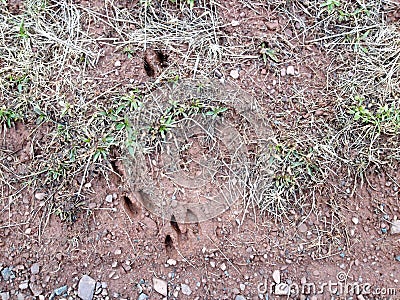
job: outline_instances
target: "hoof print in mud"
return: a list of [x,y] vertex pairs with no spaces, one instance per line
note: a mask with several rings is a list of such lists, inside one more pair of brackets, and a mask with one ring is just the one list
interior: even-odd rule
[[[142,204],[150,211],[174,224],[192,223],[197,224],[202,221],[212,219],[225,211],[239,199],[244,197],[250,171],[255,165],[251,158],[254,154],[254,147],[250,149],[246,142],[250,140],[255,141],[258,149],[264,150],[269,132],[262,117],[256,112],[254,101],[250,96],[235,88],[206,80],[202,82],[185,80],[162,86],[143,99],[143,104],[136,113],[130,116],[131,123],[139,132],[138,148],[134,155],[127,155],[125,166],[128,176],[128,183],[132,183],[132,189],[140,190]],[[160,64],[165,63],[166,57],[160,52],[156,53]]]

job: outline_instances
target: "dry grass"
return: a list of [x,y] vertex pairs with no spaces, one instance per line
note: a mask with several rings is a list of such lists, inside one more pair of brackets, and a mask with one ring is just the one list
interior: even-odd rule
[[[198,85],[222,66],[262,60],[258,44],[248,45],[248,39],[228,36],[223,29],[230,24],[224,24],[219,13],[225,8],[218,2],[198,1],[194,10],[185,4],[173,4],[169,1],[140,2],[132,9],[118,7],[111,1],[105,1],[105,14],[86,7],[53,1],[50,6],[36,1],[28,1],[23,15],[12,15],[5,6],[0,6],[0,48],[1,58],[0,97],[5,101],[1,120],[4,128],[21,118],[32,127],[30,153],[31,160],[23,173],[12,179],[9,161],[1,160],[0,180],[12,189],[20,185],[35,190],[51,190],[47,200],[55,200],[51,212],[59,213],[63,219],[73,219],[75,209],[81,205],[90,190],[85,184],[99,174],[107,178],[114,171],[111,164],[113,151],[134,154],[140,152],[153,158],[164,150],[166,137],[176,135],[175,127],[196,116],[203,117],[219,107],[230,109],[220,114],[231,121],[250,151],[249,159],[243,164],[239,153],[212,165],[225,172],[224,183],[241,182],[241,197],[259,206],[262,212],[272,214],[278,221],[299,211],[306,215],[317,207],[316,199],[323,188],[332,183],[328,178],[344,176],[356,183],[364,179],[371,167],[393,167],[399,158],[398,135],[399,117],[399,31],[385,23],[382,7],[390,11],[397,3],[389,1],[367,2],[351,1],[333,6],[316,1],[271,1],[251,6],[251,10],[266,9],[282,13],[289,21],[288,25],[294,33],[291,40],[279,33],[271,42],[280,59],[302,60],[301,51],[293,52],[294,47],[316,46],[329,57],[335,57],[334,68],[327,70],[327,82],[322,94],[336,104],[329,108],[335,117],[327,121],[307,120],[295,114],[278,131],[272,120],[264,116],[262,106],[252,94],[250,105],[234,104],[226,90],[205,93],[199,108],[194,109],[191,97],[182,97],[171,107],[171,101],[156,98],[158,87],[164,92],[178,83],[184,93],[188,83],[194,93]],[[149,48],[162,50],[170,55],[170,65],[145,88],[136,89],[131,85],[101,90],[89,72],[99,61],[101,42],[117,51],[138,55]],[[299,108],[313,114],[318,108],[312,98],[302,92],[307,86],[298,86],[286,95],[295,110]],[[216,143],[214,119],[209,114],[204,130],[210,148],[220,155],[227,149]],[[115,33],[113,38],[99,37],[88,30],[86,21],[101,24]],[[278,70],[283,63],[268,62],[268,67]],[[263,116],[268,125],[256,130]],[[356,110],[364,109],[361,118],[354,118]],[[3,202],[11,191],[2,190]],[[45,132],[45,137],[39,140],[38,132]],[[173,123],[165,124],[171,114]],[[194,78],[190,82],[181,78]],[[243,166],[237,171],[238,163]]]

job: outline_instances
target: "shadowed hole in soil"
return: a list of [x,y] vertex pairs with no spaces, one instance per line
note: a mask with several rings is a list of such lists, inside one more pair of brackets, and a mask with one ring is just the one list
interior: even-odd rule
[[143,60],[144,66],[144,70],[145,68],[146,74],[150,77],[154,77],[155,75],[155,71],[154,69],[149,62],[145,56]]
[[130,198],[128,196],[124,195],[123,197],[123,201],[124,207],[128,214],[133,218],[134,218],[139,215],[139,214],[141,210],[139,206],[132,202]]
[[155,50],[155,53],[157,57],[157,59],[161,66],[162,67],[164,68],[168,66],[168,55],[164,54],[161,50]]
[[170,235],[166,235],[164,242],[165,246],[165,247],[167,254],[169,254],[174,250],[173,241]]
[[170,223],[173,229],[177,232],[178,236],[180,236],[182,232],[181,231],[176,220],[175,216],[173,215],[172,214]]

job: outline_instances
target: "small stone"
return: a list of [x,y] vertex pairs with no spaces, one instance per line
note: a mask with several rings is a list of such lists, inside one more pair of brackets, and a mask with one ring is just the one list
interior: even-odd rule
[[187,296],[191,295],[192,292],[189,286],[185,284],[181,284],[181,290],[184,295],[189,295]]
[[293,76],[295,75],[295,71],[293,65],[292,67],[291,65],[287,67],[286,74],[289,75]]
[[168,292],[168,285],[166,281],[159,279],[155,277],[153,277],[153,287],[155,291],[164,296],[167,296]]
[[167,260],[167,264],[171,266],[175,266],[177,263],[177,261],[173,259],[171,259],[171,258]]
[[246,298],[245,297],[241,295],[237,295],[235,298],[235,300],[246,300]]
[[240,286],[239,286],[241,291],[244,291],[246,286],[244,285],[246,284],[241,283]]
[[109,203],[112,203],[113,202],[113,198],[112,195],[107,195],[105,201]]
[[14,272],[13,272],[11,267],[8,267],[4,268],[1,272],[2,278],[3,276],[4,281],[8,281],[10,279],[14,279],[15,277],[15,276]]
[[118,59],[114,64],[115,67],[120,67],[121,65],[121,63]]
[[319,276],[320,272],[319,274],[319,271],[315,270],[314,272],[313,270],[313,275],[315,276]]
[[305,223],[301,223],[298,227],[299,232],[303,233],[307,232],[307,225]]
[[19,289],[23,290],[28,288],[28,282],[24,282],[19,285]]
[[359,219],[357,217],[353,217],[352,220],[352,221],[356,226],[359,222]]
[[282,68],[284,69],[281,69],[280,74],[282,77],[286,76],[286,69]]
[[216,264],[215,261],[210,261],[210,266],[213,268],[215,268]]
[[300,281],[302,285],[305,285],[307,281],[306,277],[302,277]]
[[24,233],[27,235],[30,235],[32,231],[32,228],[27,228]]
[[1,300],[8,300],[10,299],[10,295],[9,292],[3,292],[1,293],[0,294]]
[[143,293],[141,293],[138,298],[137,300],[144,300],[149,299],[149,296],[147,294]]
[[38,192],[40,193],[35,193],[35,198],[40,201],[44,199],[46,197],[46,193]]
[[240,22],[236,20],[234,20],[231,22],[231,26],[234,27],[241,25],[240,24]]
[[360,262],[357,258],[354,263],[357,267],[358,266],[360,265]]
[[394,220],[391,226],[391,234],[399,234],[400,232],[400,220]]
[[227,268],[225,264],[226,263],[222,263],[220,266],[220,269],[223,271],[225,271]]
[[273,279],[275,282],[275,283],[279,284],[281,282],[280,275],[280,271],[278,270],[274,270],[272,275]]
[[92,300],[93,298],[96,282],[94,279],[87,275],[83,275],[79,282],[78,289],[78,296],[83,300]]
[[34,265],[33,263],[30,269],[32,274],[34,274],[34,275],[39,273],[40,269],[39,265],[38,263],[34,263]]
[[36,297],[42,294],[43,290],[42,286],[38,284],[32,283],[32,281],[29,285],[29,287],[33,295],[34,296]]
[[60,296],[64,294],[66,291],[67,293],[68,287],[69,286],[65,285],[64,286],[57,288],[54,290],[54,294],[58,296]]
[[237,69],[233,69],[232,71],[231,69],[230,76],[234,79],[238,79],[239,77],[239,71]]
[[114,253],[116,255],[121,255],[122,251],[121,249],[116,249]]

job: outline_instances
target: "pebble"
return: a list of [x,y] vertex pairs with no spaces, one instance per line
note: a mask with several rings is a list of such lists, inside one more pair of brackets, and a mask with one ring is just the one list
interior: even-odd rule
[[168,285],[166,281],[159,279],[155,277],[153,277],[153,287],[155,291],[164,296],[167,296],[168,292]]
[[42,294],[43,290],[42,286],[38,284],[32,283],[32,281],[29,285],[29,287],[33,295],[34,296],[36,297]]
[[391,234],[399,234],[400,232],[400,220],[397,220],[393,221],[393,222],[391,226]]
[[144,300],[149,299],[149,296],[147,294],[143,293],[141,293],[138,298],[138,300]]
[[96,282],[94,279],[87,275],[83,275],[79,282],[78,289],[78,297],[79,297],[83,300],[92,300],[93,298]]
[[28,282],[24,282],[19,285],[19,289],[23,290],[28,288]]
[[35,193],[35,198],[40,201],[41,200],[42,200],[46,197],[46,193]]
[[39,273],[40,269],[39,265],[38,263],[34,263],[34,265],[33,263],[30,269],[32,274],[34,274],[34,275]]
[[241,295],[237,295],[235,298],[235,300],[246,300],[246,298],[245,297]]
[[55,295],[60,296],[66,292],[68,288],[68,287],[69,286],[65,285],[63,286],[62,286],[58,288],[55,289],[54,292]]
[[305,285],[307,281],[306,277],[302,277],[301,280],[300,279],[302,285]]
[[230,76],[234,79],[238,79],[239,77],[239,71],[237,69],[233,69],[232,71],[231,69]]
[[231,22],[231,26],[234,27],[241,25],[240,24],[240,22],[236,20],[234,20]]
[[241,283],[240,286],[240,290],[243,291],[244,291],[246,286],[244,285],[246,284]]
[[10,299],[10,295],[9,292],[3,292],[1,293],[0,294],[1,300],[8,300]]
[[114,253],[116,255],[121,255],[122,251],[121,249],[116,249]]
[[113,199],[112,195],[107,195],[105,201],[109,203],[112,203]]
[[177,261],[173,259],[171,259],[171,258],[167,260],[167,264],[171,266],[175,266],[177,263]]
[[278,270],[274,270],[272,275],[273,279],[275,282],[275,283],[279,284],[281,282],[280,275],[280,271]]
[[227,268],[225,264],[226,263],[222,263],[220,266],[220,269],[223,271],[225,271]]
[[284,69],[281,69],[280,73],[282,77],[286,76],[286,69],[282,68]]
[[357,217],[353,217],[352,220],[352,221],[356,226],[359,222],[359,219]]
[[299,232],[303,233],[307,232],[307,225],[305,223],[301,223],[298,227]]
[[187,296],[191,295],[192,292],[189,286],[185,284],[181,284],[181,290],[184,295],[189,295]]
[[289,75],[293,76],[295,75],[295,71],[293,65],[292,67],[291,65],[287,67],[286,74]]
[[11,268],[12,267],[8,267],[4,268],[1,272],[2,278],[3,276],[4,281],[8,281],[10,279],[15,279],[15,275]]
[[115,67],[120,67],[121,65],[121,63],[118,59],[114,64]]
[[313,275],[315,276],[319,276],[320,272],[319,274],[319,271],[315,270],[314,272],[313,270]]

